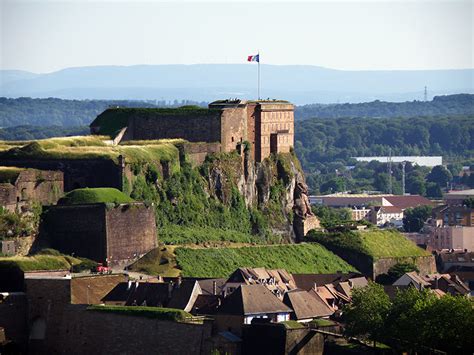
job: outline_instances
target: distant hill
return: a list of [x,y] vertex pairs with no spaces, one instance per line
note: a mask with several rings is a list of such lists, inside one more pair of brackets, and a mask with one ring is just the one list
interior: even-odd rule
[[[54,97],[72,99],[181,100],[208,101],[232,97],[241,97],[252,98],[256,97],[256,84],[257,64],[198,64],[196,65],[147,65],[125,66],[100,66],[69,68],[46,74],[36,74],[19,71],[0,71],[0,96],[11,97],[34,97],[39,98]],[[363,102],[376,100],[397,101],[422,100],[424,87],[428,87],[430,98],[436,95],[460,93],[474,93],[473,82],[473,69],[451,70],[345,71],[305,65],[271,65],[261,64],[261,92],[263,97],[288,99],[296,104],[350,102]]]
[[295,115],[297,119],[314,118],[382,118],[405,117],[453,115],[470,115],[474,114],[474,95],[466,94],[458,94],[456,95],[438,96],[434,97],[432,101],[415,101],[398,103],[392,102],[377,101],[354,104],[333,104],[329,105],[315,104],[297,106]]

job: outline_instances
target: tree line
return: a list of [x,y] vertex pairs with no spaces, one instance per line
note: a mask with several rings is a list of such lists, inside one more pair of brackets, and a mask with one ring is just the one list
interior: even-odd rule
[[348,103],[340,104],[311,104],[296,107],[295,114],[296,119],[304,119],[316,117],[321,118],[365,117],[378,118],[405,117],[428,116],[453,115],[474,114],[474,95],[468,94],[455,94],[457,95],[435,96],[432,101],[391,102],[377,101],[353,104]]

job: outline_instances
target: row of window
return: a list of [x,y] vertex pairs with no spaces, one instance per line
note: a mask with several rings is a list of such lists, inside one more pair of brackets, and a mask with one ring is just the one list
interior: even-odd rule
[[[280,143],[286,143],[286,144],[290,143],[290,137],[287,135],[278,135],[277,138],[278,139],[277,142]],[[261,144],[263,145],[267,145],[270,144],[270,136],[262,136],[261,140]]]
[[268,124],[262,124],[262,132],[266,132],[282,130],[286,130],[290,131],[290,124],[288,123],[270,123]]

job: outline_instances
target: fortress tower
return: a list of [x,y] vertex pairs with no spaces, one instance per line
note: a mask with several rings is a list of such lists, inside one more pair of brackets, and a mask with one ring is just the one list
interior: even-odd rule
[[152,140],[169,138],[181,138],[191,142],[220,143],[220,151],[227,152],[234,150],[238,144],[247,141],[251,143],[252,149],[251,153],[256,162],[260,162],[272,153],[289,152],[294,143],[294,106],[286,101],[256,101],[234,100],[220,100],[210,104],[208,108],[193,107],[169,108],[116,108],[106,110],[95,119],[90,126],[92,134],[110,135],[116,143],[128,140]]

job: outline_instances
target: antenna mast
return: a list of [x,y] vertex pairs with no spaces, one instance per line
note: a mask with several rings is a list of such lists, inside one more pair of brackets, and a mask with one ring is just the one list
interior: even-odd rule
[[389,180],[389,194],[392,194],[392,163],[391,148],[389,148],[388,166]]
[[427,86],[425,86],[424,89],[424,101],[427,102],[428,101],[427,94]]

